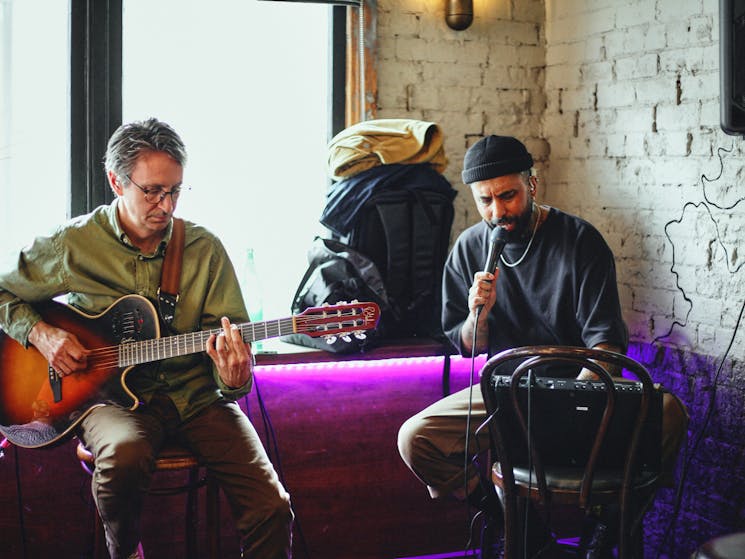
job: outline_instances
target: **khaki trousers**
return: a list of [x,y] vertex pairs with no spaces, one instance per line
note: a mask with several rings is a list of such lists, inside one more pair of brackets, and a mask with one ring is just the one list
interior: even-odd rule
[[203,410],[194,418],[182,423],[175,408],[167,396],[157,394],[150,403],[133,411],[112,404],[96,408],[82,421],[79,437],[96,458],[92,481],[92,492],[105,529],[107,544],[112,559],[127,557],[135,550],[140,538],[140,517],[144,498],[151,481],[154,459],[166,438],[184,445],[202,459],[218,481],[231,507],[246,558],[290,558],[292,514],[288,492],[284,490],[252,424],[235,402],[217,401]]

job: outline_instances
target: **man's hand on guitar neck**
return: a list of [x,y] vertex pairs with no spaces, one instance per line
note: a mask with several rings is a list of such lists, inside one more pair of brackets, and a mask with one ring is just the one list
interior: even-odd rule
[[251,379],[253,358],[250,349],[250,344],[244,342],[240,330],[235,324],[231,324],[227,317],[222,317],[221,322],[223,330],[219,335],[211,335],[206,342],[206,351],[216,365],[220,378],[229,388],[239,388]]
[[28,335],[28,339],[37,349],[60,376],[64,376],[85,369],[87,365],[87,356],[88,352],[75,335],[62,329],[53,326],[43,321],[39,321],[33,326]]

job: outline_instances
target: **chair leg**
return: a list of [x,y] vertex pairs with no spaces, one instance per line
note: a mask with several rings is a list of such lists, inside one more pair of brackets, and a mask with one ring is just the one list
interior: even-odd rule
[[199,468],[195,467],[189,469],[188,478],[188,487],[185,520],[185,534],[186,556],[189,559],[197,559],[198,555],[197,545],[198,523],[198,500],[199,478]]
[[219,487],[216,479],[208,472],[207,477],[206,497],[207,505],[207,527],[208,549],[208,557],[211,559],[220,559],[220,524],[219,517],[220,513],[219,492]]
[[503,545],[501,545],[503,524],[502,519],[496,520],[484,515],[483,522],[481,527],[480,550],[479,559],[499,559],[502,557]]

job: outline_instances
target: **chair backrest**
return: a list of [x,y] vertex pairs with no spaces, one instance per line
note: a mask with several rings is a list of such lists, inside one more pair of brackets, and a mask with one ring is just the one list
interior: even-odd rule
[[[624,355],[606,350],[560,346],[526,346],[501,352],[488,360],[481,370],[481,388],[485,404],[493,457],[500,467],[506,508],[516,506],[517,490],[515,471],[528,472],[531,497],[537,496],[543,504],[552,501],[553,489],[547,479],[566,478],[568,473],[579,482],[577,489],[567,491],[576,494],[578,506],[585,508],[592,503],[593,482],[602,468],[604,480],[616,477],[622,527],[627,525],[627,506],[633,486],[643,474],[648,479],[659,474],[659,452],[661,444],[661,394],[655,389],[649,374],[640,363]],[[580,381],[550,377],[550,370],[555,367],[579,372],[583,367],[598,375],[597,381]],[[607,369],[623,369],[636,378],[636,382],[616,382]],[[549,376],[533,376],[548,371]]]

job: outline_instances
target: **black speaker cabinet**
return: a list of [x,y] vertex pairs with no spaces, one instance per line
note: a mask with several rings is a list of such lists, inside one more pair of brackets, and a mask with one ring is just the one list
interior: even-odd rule
[[720,69],[721,89],[720,93],[721,127],[727,134],[736,135],[745,135],[745,0],[720,0]]

